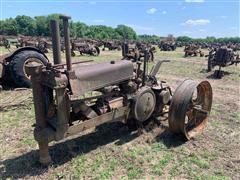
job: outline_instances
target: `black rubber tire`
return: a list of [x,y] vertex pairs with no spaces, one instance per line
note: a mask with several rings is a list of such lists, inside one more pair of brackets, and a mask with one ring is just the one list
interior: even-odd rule
[[30,50],[25,50],[16,54],[12,57],[11,66],[11,71],[12,79],[14,83],[14,86],[19,88],[22,87],[30,88],[31,87],[31,83],[29,79],[24,72],[24,71],[23,67],[27,59],[31,58],[35,58],[39,60],[44,64],[42,65],[47,65],[48,61],[44,56],[44,55],[36,51]]
[[71,51],[71,56],[74,57],[76,55],[74,51]]
[[95,56],[99,56],[100,52],[100,51],[99,47],[95,46],[96,52]]

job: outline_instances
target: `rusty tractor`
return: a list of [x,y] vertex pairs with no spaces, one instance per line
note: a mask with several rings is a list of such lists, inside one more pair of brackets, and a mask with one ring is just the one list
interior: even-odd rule
[[223,76],[223,72],[221,70],[222,66],[223,67],[229,66],[234,64],[237,65],[240,61],[239,54],[235,53],[233,49],[229,48],[226,47],[226,46],[222,46],[218,48],[214,48],[209,51],[208,60],[208,67],[207,69],[210,73],[215,66],[219,66],[219,69],[217,70],[215,70],[214,75],[216,78],[220,78]]
[[41,52],[46,53],[50,50],[52,45],[51,46],[51,41],[47,38],[41,38],[26,36],[20,36],[19,39],[20,44],[19,47],[24,47],[29,46],[38,48]]
[[102,50],[105,51],[106,49],[106,48],[110,51],[117,50],[121,50],[121,42],[119,41],[103,41],[103,46],[104,46]]
[[74,56],[76,55],[74,51],[79,51],[80,55],[84,55],[85,54],[93,56],[98,56],[100,53],[100,51],[99,47],[89,43],[85,42],[81,42],[72,40],[71,45],[71,55]]
[[202,52],[199,45],[191,44],[190,45],[186,45],[184,49],[185,55],[185,57],[189,57],[190,55],[190,57],[194,56],[198,56],[198,54],[201,58],[202,57],[204,56],[204,52]]
[[17,47],[21,46],[20,45],[20,44],[17,38],[8,36],[0,36],[0,46],[4,46],[5,48],[9,50],[11,47],[13,45]]
[[157,46],[159,47],[161,51],[175,51],[177,46],[175,42],[171,41],[161,41],[161,43]]
[[132,60],[134,62],[138,61],[142,61],[144,58],[144,54],[145,50],[148,50],[149,54],[149,59],[150,61],[154,61],[154,59],[155,47],[148,47],[142,44],[136,43],[138,44],[129,44],[125,42],[125,43],[122,44],[122,54],[123,60]]
[[[208,81],[204,81],[199,84],[190,79],[183,81],[173,94],[171,88],[163,81],[157,80],[156,76],[162,63],[167,61],[158,61],[149,74],[147,68],[149,51],[145,51],[145,57],[143,62],[134,63],[126,60],[116,60],[97,64],[90,62],[84,65],[77,63],[73,64],[71,61],[71,54],[69,34],[69,25],[68,21],[70,17],[63,15],[59,18],[63,20],[66,60],[66,64],[61,63],[58,22],[56,20],[52,28],[53,40],[54,64],[49,63],[45,66],[37,64],[28,64],[26,69],[31,78],[36,121],[34,132],[35,139],[38,143],[39,147],[40,162],[45,165],[49,164],[51,160],[49,153],[49,142],[61,140],[93,127],[96,127],[105,123],[114,122],[121,122],[129,125],[138,124],[142,126],[148,121],[158,117],[162,117],[168,114],[169,123],[169,127],[172,132],[183,134],[187,139],[191,139],[204,130],[211,109],[212,99],[212,91],[211,86]],[[90,92],[95,92],[93,96]]]
[[52,44],[50,40],[46,38],[40,38],[38,41],[37,47],[40,51],[44,53],[48,53],[51,48],[52,48]]

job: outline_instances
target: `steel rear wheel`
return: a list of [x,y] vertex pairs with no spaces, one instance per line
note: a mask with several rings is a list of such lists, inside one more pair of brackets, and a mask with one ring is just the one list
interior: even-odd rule
[[210,84],[208,81],[204,81],[198,84],[192,80],[185,80],[176,90],[172,99],[169,111],[169,127],[172,132],[176,133],[180,133],[184,134],[187,139],[191,139],[202,132],[207,123],[209,114],[211,109],[212,101],[212,89]]

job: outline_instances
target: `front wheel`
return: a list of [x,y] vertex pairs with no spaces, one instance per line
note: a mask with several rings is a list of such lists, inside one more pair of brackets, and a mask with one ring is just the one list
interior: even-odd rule
[[176,90],[174,94],[170,105],[169,112],[169,127],[172,132],[176,133],[180,133],[184,134],[187,139],[191,139],[202,132],[208,120],[208,116],[210,112],[212,103],[212,89],[210,83],[207,81],[203,81],[199,84],[194,81],[189,79],[184,81]]

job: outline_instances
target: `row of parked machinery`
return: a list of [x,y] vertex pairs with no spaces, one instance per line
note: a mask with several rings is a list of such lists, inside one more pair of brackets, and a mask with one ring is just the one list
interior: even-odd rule
[[[0,45],[4,46],[9,49],[13,45],[19,48],[7,54],[0,57],[0,84],[3,84],[7,86],[22,87],[32,87],[29,78],[26,74],[25,70],[25,66],[29,63],[36,61],[35,63],[47,64],[45,53],[52,51],[52,42],[50,37],[46,38],[40,38],[25,36],[14,37],[4,36],[0,36]],[[185,45],[184,52],[184,57],[204,56],[202,48],[208,48],[209,54],[205,56],[208,57],[207,71],[211,71],[215,66],[219,66],[219,69],[214,72],[215,77],[220,78],[223,74],[220,68],[239,63],[239,56],[238,52],[239,48],[239,44],[231,44],[225,45],[218,43],[209,44],[197,43],[183,44],[175,41],[173,37],[168,37],[157,44],[161,51],[175,51],[177,46]],[[139,61],[143,61],[145,51],[149,51],[149,61],[154,61],[154,55],[156,52],[156,46],[154,46],[150,43],[139,42],[127,40],[123,42],[116,40],[93,40],[87,39],[71,38],[70,41],[71,56],[76,56],[76,51],[81,55],[86,55],[99,56],[101,47],[103,51],[108,50],[122,50],[122,59],[130,60],[135,62]],[[60,37],[60,51],[65,52],[64,39]]]

